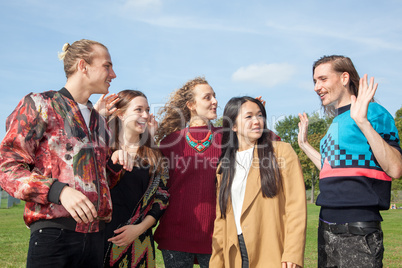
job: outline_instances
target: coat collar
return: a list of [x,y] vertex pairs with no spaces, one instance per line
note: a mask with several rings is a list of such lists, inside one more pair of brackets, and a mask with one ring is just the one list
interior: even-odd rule
[[253,156],[253,160],[247,177],[246,188],[241,214],[243,215],[244,213],[250,206],[261,190],[261,183],[259,166],[259,162],[257,146],[255,144]]
[[[261,185],[259,169],[259,162],[257,146],[254,147],[253,160],[247,178],[246,186],[245,195],[242,208],[241,217],[242,222],[242,217],[247,209],[251,206],[252,203],[260,192],[261,190]],[[231,201],[229,197],[228,204],[227,212],[226,216],[227,224],[228,235],[229,233],[228,241],[229,245],[233,245],[239,248],[236,224],[235,225],[234,213]]]
[[[69,91],[64,87],[58,91],[59,93],[65,97],[70,99],[74,101],[75,102],[74,98],[73,97]],[[86,105],[91,111],[93,107],[93,105],[89,99]]]

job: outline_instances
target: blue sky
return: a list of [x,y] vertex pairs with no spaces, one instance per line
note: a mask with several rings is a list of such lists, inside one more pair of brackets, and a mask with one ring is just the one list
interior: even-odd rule
[[[111,84],[110,91],[115,93],[124,89],[136,89],[145,92],[154,112],[165,103],[170,93],[181,86],[188,80],[198,76],[205,76],[216,92],[221,114],[226,103],[231,97],[243,95],[257,96],[262,95],[267,102],[268,120],[271,127],[283,117],[305,111],[309,113],[320,110],[320,102],[313,90],[311,75],[312,63],[323,55],[338,54],[351,57],[360,75],[374,76],[379,85],[376,98],[393,116],[402,104],[402,1],[321,1],[317,0],[297,1],[239,1],[119,0],[77,0],[64,1],[42,0],[18,0],[14,1],[2,1],[0,5],[0,60],[1,96],[0,115],[0,139],[5,136],[5,120],[23,96],[29,93],[60,89],[66,82],[62,63],[56,58],[64,43],[84,38],[99,41],[107,46],[112,57],[117,78]],[[91,100],[96,101],[100,95],[94,95]]]

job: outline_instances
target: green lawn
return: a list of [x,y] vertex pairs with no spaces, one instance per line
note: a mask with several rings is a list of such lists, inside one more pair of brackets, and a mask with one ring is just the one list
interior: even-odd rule
[[[28,247],[29,235],[29,231],[25,226],[22,218],[23,210],[23,203],[9,209],[0,209],[0,267],[25,267],[26,255]],[[384,220],[382,225],[385,236],[384,241],[385,246],[384,267],[401,267],[402,259],[402,209],[396,210],[389,210],[382,213]],[[316,237],[317,223],[319,208],[314,205],[308,204],[308,223],[306,247],[305,258],[305,267],[316,267],[317,256],[316,255]],[[157,267],[164,267],[160,251],[157,249]],[[397,204],[397,207],[402,206],[402,204]]]

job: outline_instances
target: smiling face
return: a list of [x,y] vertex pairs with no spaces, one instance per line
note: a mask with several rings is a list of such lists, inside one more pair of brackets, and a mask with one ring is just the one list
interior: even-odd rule
[[140,135],[145,131],[149,117],[149,113],[150,109],[146,97],[139,96],[132,99],[128,105],[126,111],[118,117],[123,121],[124,132],[130,132],[131,135]]
[[91,64],[86,65],[87,70],[86,70],[89,80],[89,84],[91,88],[91,94],[107,94],[111,83],[112,79],[116,78],[116,75],[113,69],[113,66],[109,52],[104,48],[98,45],[94,45],[93,50],[94,56]]
[[217,101],[215,97],[215,93],[211,87],[207,84],[198,84],[193,88],[194,96],[194,102],[188,103],[188,107],[191,112],[191,117],[198,117],[203,119],[212,120],[217,118]]
[[236,132],[239,143],[239,148],[249,147],[255,144],[257,140],[261,137],[263,133],[264,124],[265,118],[264,120],[263,114],[260,108],[257,104],[250,101],[247,101],[241,105],[238,116],[237,115],[236,121],[232,129]]
[[334,106],[334,108],[338,108],[346,105],[351,103],[350,99],[351,95],[348,89],[349,76],[348,72],[340,73],[334,71],[331,63],[326,63],[319,65],[315,68],[313,77],[315,85],[314,90],[319,96],[322,102],[322,106]]

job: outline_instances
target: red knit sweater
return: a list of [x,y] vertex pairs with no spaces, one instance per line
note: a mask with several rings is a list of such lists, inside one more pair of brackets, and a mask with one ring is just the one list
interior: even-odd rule
[[[212,236],[216,211],[216,168],[221,151],[220,147],[222,135],[221,128],[216,128],[212,127],[211,129],[214,135],[212,144],[203,152],[199,153],[188,144],[185,138],[187,132],[187,128],[173,133],[163,139],[160,145],[160,150],[169,160],[169,177],[168,184],[170,196],[169,205],[160,221],[154,237],[159,249],[163,249],[193,253],[208,254],[212,254]],[[205,127],[191,127],[190,130],[192,136],[196,139],[201,140],[205,138],[209,128]]]

